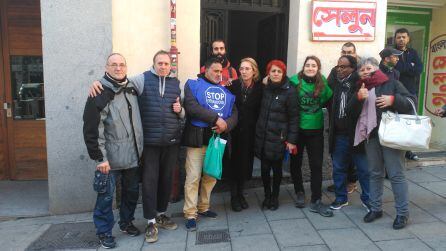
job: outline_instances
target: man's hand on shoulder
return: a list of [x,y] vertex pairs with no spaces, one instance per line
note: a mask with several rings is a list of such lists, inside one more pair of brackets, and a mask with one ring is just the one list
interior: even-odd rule
[[104,89],[101,83],[97,80],[92,83],[92,84],[89,88],[89,97],[93,97],[91,98],[98,96]]

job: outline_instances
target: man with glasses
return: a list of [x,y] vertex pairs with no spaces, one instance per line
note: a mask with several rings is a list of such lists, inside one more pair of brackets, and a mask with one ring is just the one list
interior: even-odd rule
[[118,179],[122,180],[121,192],[122,196],[119,212],[120,218],[119,224],[120,230],[131,236],[136,236],[141,233],[132,223],[139,194],[139,174],[138,169],[143,149],[142,128],[139,107],[134,83],[127,79],[127,68],[125,59],[121,54],[113,53],[108,57],[104,77],[100,80],[104,91],[95,97],[89,97],[86,103],[83,116],[84,124],[83,128],[84,138],[90,158],[95,160],[97,171],[95,175],[104,184],[102,188],[95,189],[98,193],[93,215],[93,219],[101,245],[105,248],[114,248],[116,244],[112,232],[114,224],[114,218],[112,205],[115,186]]
[[[177,78],[169,76],[171,69],[171,60],[168,51],[159,50],[153,57],[153,66],[148,71],[130,78],[134,83],[139,96],[139,100],[143,130],[144,147],[143,154],[142,190],[143,212],[144,216],[148,221],[145,233],[145,241],[151,243],[158,241],[158,227],[169,230],[173,230],[177,229],[177,225],[166,213],[172,186],[173,169],[177,163],[181,133],[181,126],[180,119],[185,117],[185,113],[180,101],[181,95],[180,83]],[[91,91],[93,93],[100,92],[100,86],[95,82]]]
[[[355,166],[352,164],[348,166],[348,173],[346,181],[347,190],[349,194],[354,192],[357,188],[356,183],[358,179],[356,172]],[[349,55],[353,57],[358,61],[359,61],[359,57],[357,54],[356,45],[351,42],[348,42],[344,43],[341,49],[341,56]],[[333,67],[327,79],[329,84],[333,82],[336,78],[337,74],[337,70],[336,67]],[[335,184],[328,186],[327,189],[330,192],[335,192]],[[333,86],[330,86],[332,89],[333,91]],[[356,72],[352,73],[356,75]]]
[[366,156],[363,143],[353,148],[353,142],[356,124],[354,119],[348,114],[349,106],[349,102],[353,96],[356,90],[356,83],[358,79],[358,75],[356,74],[357,62],[356,58],[350,55],[344,55],[339,58],[336,68],[336,76],[330,78],[329,84],[333,89],[333,96],[330,107],[329,120],[329,152],[331,153],[333,165],[333,176],[336,198],[331,205],[330,208],[334,210],[340,209],[348,204],[348,195],[346,183],[348,170],[352,163],[356,166],[358,176],[362,192],[360,197],[364,207],[369,211],[369,176]]

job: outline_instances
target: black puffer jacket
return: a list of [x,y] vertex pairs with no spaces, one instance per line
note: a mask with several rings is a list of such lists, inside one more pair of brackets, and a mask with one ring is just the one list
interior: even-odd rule
[[293,144],[297,143],[299,123],[299,119],[298,96],[297,89],[291,86],[287,78],[283,83],[279,85],[270,83],[264,88],[259,117],[256,125],[255,154],[261,159],[276,160],[280,160],[283,158],[285,149],[285,140]]
[[[181,96],[180,83],[177,78],[165,77],[158,76],[153,69],[152,70],[144,72],[144,88],[139,98],[139,104],[144,135],[144,144],[154,146],[163,146],[175,144],[179,144],[181,137],[181,121],[179,115],[173,112],[172,105]],[[160,88],[162,91],[162,97],[160,94]]]

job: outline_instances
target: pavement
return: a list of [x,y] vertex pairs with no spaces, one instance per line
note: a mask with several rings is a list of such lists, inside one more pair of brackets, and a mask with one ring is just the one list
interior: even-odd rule
[[[283,185],[279,197],[280,206],[277,211],[261,210],[260,205],[263,198],[262,188],[255,188],[245,191],[250,208],[241,212],[233,212],[230,208],[230,197],[228,193],[214,193],[212,199],[212,207],[219,215],[217,219],[199,219],[197,232],[189,232],[185,230],[182,214],[183,202],[170,204],[168,212],[179,225],[178,230],[170,231],[160,229],[158,242],[151,244],[145,243],[143,235],[130,237],[120,233],[116,224],[114,230],[118,246],[115,250],[263,250],[440,250],[446,250],[446,166],[433,166],[421,168],[412,168],[406,172],[409,181],[410,215],[410,224],[403,230],[392,230],[392,224],[395,214],[393,198],[390,183],[386,180],[383,199],[385,215],[374,223],[363,223],[362,218],[367,213],[361,205],[358,191],[351,194],[349,199],[350,205],[338,210],[333,218],[325,218],[311,212],[307,208],[299,209],[294,207],[294,193],[291,185]],[[7,219],[0,222],[0,250],[61,250],[70,248],[70,250],[100,250],[94,236],[91,213],[68,215]],[[135,225],[143,231],[146,223],[142,216],[142,209],[139,204],[135,214]],[[324,182],[323,201],[329,204],[333,199],[333,195],[324,189],[332,182]],[[49,237],[53,234],[59,234],[54,240]],[[307,196],[311,193],[306,183]]]

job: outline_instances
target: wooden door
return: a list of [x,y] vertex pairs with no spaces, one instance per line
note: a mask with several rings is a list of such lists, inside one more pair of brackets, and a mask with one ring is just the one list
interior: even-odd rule
[[1,7],[2,41],[2,65],[3,79],[0,94],[3,94],[2,106],[1,121],[7,124],[2,123],[3,133],[1,139],[7,140],[7,148],[1,155],[7,155],[7,165],[5,174],[2,179],[25,180],[47,179],[46,143],[43,80],[42,39],[41,29],[40,0],[0,0]]

